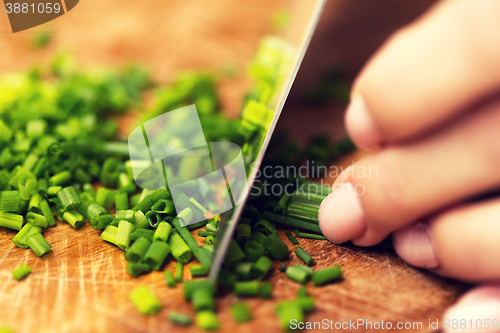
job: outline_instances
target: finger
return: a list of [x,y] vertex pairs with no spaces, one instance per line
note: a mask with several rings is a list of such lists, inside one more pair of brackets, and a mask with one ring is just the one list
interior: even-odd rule
[[461,297],[458,302],[447,310],[444,316],[443,324],[445,333],[496,333],[500,332],[500,284],[485,284],[470,290]]
[[400,257],[411,265],[424,268],[429,268],[441,275],[455,278],[470,282],[500,281],[500,256],[494,254],[500,253],[500,223],[497,222],[500,215],[500,198],[479,203],[469,204],[454,208],[429,219],[427,222],[409,226],[394,232],[393,237],[394,248]]
[[500,101],[475,112],[465,115],[452,125],[417,142],[387,148],[368,156],[351,166],[337,182],[345,182],[342,186],[336,188],[325,200],[319,212],[320,227],[325,236],[335,243],[340,243],[350,240],[357,245],[368,246],[378,243],[393,231],[401,228],[429,214],[459,201],[495,188],[500,185],[500,138],[497,134],[500,121]]
[[346,126],[353,141],[362,148],[370,148],[379,144],[395,142],[416,136],[446,122],[454,117],[468,105],[481,98],[498,90],[500,85],[500,41],[497,36],[500,29],[500,2],[493,0],[480,1],[464,0],[443,1],[428,12],[425,16],[408,27],[395,34],[367,65],[355,82],[352,93],[352,101],[346,114]]

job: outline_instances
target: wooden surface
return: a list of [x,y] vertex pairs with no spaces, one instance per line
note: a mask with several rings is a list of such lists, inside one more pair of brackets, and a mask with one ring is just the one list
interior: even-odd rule
[[[54,51],[64,48],[72,52],[83,65],[119,65],[131,62],[148,64],[158,82],[169,82],[180,69],[221,68],[229,62],[238,70],[235,78],[221,80],[220,85],[224,109],[233,114],[238,114],[241,97],[249,86],[244,70],[261,36],[274,31],[269,24],[274,9],[286,5],[288,1],[233,1],[229,0],[153,1],[82,0],[70,13],[34,31],[53,31],[55,41],[46,49],[36,51],[31,47],[33,31],[12,35],[6,32],[6,14],[0,10],[0,74],[13,70],[24,70],[30,65],[47,63]],[[53,246],[53,253],[38,259],[31,251],[16,248],[11,241],[14,232],[0,229],[0,326],[10,326],[17,332],[140,332],[197,331],[195,327],[179,328],[169,323],[165,316],[171,309],[193,314],[190,305],[183,301],[181,286],[171,289],[166,286],[162,272],[154,272],[135,280],[126,273],[123,252],[100,240],[99,233],[88,226],[76,231],[66,224],[59,222],[57,228],[48,229],[45,236]],[[298,239],[302,245],[317,261],[317,268],[338,264],[343,267],[345,279],[340,283],[318,288],[307,285],[308,291],[316,298],[317,310],[306,317],[308,321],[331,320],[341,322],[363,319],[373,322],[424,322],[421,330],[403,330],[407,332],[428,332],[428,322],[440,318],[445,308],[456,300],[465,287],[457,283],[408,266],[387,248],[360,248],[350,245],[333,245],[328,242]],[[330,0],[325,16],[333,22],[323,22],[309,52],[305,59],[305,66],[317,65],[311,75],[299,73],[297,86],[306,85],[320,72],[319,62],[326,67],[332,65],[324,51],[326,45],[335,54],[334,62],[346,62],[352,76],[387,34],[422,11],[423,5],[401,9],[401,1],[380,1],[379,16],[372,0],[340,1]],[[221,295],[216,302],[223,332],[273,332],[278,330],[278,323],[274,313],[274,304],[277,300],[294,298],[299,285],[287,279],[275,266],[270,278],[274,286],[273,300],[247,299],[255,320],[238,326],[231,319],[228,306],[238,300],[233,294]],[[298,124],[309,132],[326,131],[334,136],[341,135],[342,105],[332,104],[320,110],[311,110],[297,101],[301,92],[294,88],[290,101],[285,107],[281,124],[292,129]],[[137,285],[148,285],[158,295],[164,307],[161,313],[149,318],[141,316],[129,301],[128,294]],[[21,261],[33,267],[33,273],[21,283],[13,280],[10,273]],[[309,122],[302,122],[286,115],[307,115]],[[346,332],[380,332],[384,330],[347,329]],[[292,252],[286,264],[299,262]],[[328,34],[330,26],[334,26],[337,34]],[[349,164],[352,158],[346,158],[341,164]],[[291,250],[296,248],[284,237]],[[189,278],[189,270],[185,268],[185,278]],[[174,270],[172,262],[166,269]],[[340,45],[341,53],[333,50]]]

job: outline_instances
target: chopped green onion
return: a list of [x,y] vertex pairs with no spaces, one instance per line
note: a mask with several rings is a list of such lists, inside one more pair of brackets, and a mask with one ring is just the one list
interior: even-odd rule
[[159,199],[151,208],[151,210],[157,213],[171,214],[175,213],[175,206],[173,201],[168,199]]
[[113,206],[114,198],[114,192],[111,190],[104,187],[100,187],[97,191],[95,201],[102,206],[105,207],[109,208]]
[[128,194],[125,192],[115,191],[114,200],[115,198],[115,206],[117,210],[126,210],[129,208],[128,199]]
[[313,266],[315,264],[315,260],[301,247],[299,247],[295,250],[295,254],[303,261],[309,266]]
[[237,323],[241,323],[246,322],[251,320],[252,318],[249,307],[246,303],[240,302],[239,303],[233,304],[230,308],[231,313],[233,318]]
[[295,245],[299,245],[299,243],[295,237],[294,237],[292,233],[288,232],[285,233],[285,234],[294,246]]
[[307,290],[305,286],[303,286],[299,288],[297,294],[298,297],[304,297],[308,295],[307,292]]
[[23,279],[32,272],[32,271],[31,267],[25,264],[20,264],[19,266],[12,271],[12,274],[13,278],[19,281]]
[[309,233],[298,232],[296,229],[296,233],[297,237],[307,238],[314,239],[323,240],[327,240],[327,238],[322,235],[315,234]]
[[269,258],[265,256],[261,256],[257,261],[254,266],[254,269],[260,273],[259,275],[261,278],[265,278],[269,272],[272,266],[272,262]]
[[106,187],[116,187],[118,184],[120,172],[119,169],[119,162],[116,158],[108,157],[104,162],[101,170],[100,177],[100,182]]
[[165,222],[160,222],[158,225],[153,237],[154,241],[160,241],[167,242],[168,239],[172,230],[172,226],[169,223]]
[[205,330],[215,330],[219,329],[219,322],[217,317],[213,311],[208,310],[204,310],[197,313],[196,318],[197,325],[200,329]]
[[170,246],[166,243],[162,241],[153,241],[146,253],[143,260],[154,270],[160,270],[161,267],[164,261],[170,252]]
[[215,236],[216,233],[211,231],[202,230],[198,230],[197,232],[197,236],[200,237]]
[[104,214],[102,215],[94,216],[90,219],[90,223],[93,229],[103,229],[114,221],[115,217],[113,215],[109,214]]
[[251,234],[251,229],[250,225],[246,224],[238,224],[236,228],[236,237],[237,241],[242,243],[243,242],[247,241],[250,238]]
[[165,274],[165,279],[167,284],[169,288],[174,288],[176,286],[176,282],[171,271],[167,270],[166,270],[164,274]]
[[264,245],[270,256],[275,259],[282,260],[286,259],[288,256],[288,249],[285,243],[275,234],[270,234],[266,239]]
[[146,315],[152,315],[157,313],[161,310],[162,306],[160,302],[148,287],[144,286],[141,286],[136,288],[131,292],[130,297],[131,300],[141,314]]
[[134,224],[131,223],[125,220],[120,220],[118,227],[115,241],[115,245],[117,246],[124,251],[128,249],[130,245],[130,239],[131,235],[134,230]]
[[0,211],[0,227],[3,227],[15,230],[21,230],[24,221],[22,215],[14,214],[6,212]]
[[223,268],[221,268],[219,272],[218,278],[218,282],[219,284],[231,289],[233,288],[235,283],[237,282],[237,276],[231,273],[227,270]]
[[302,309],[299,305],[290,302],[289,306],[283,307],[279,307],[279,310],[277,310],[278,318],[279,316],[280,327],[282,330],[289,331],[293,329],[291,325],[294,322],[304,322],[304,313]]
[[224,262],[224,267],[230,269],[238,262],[244,259],[245,258],[245,254],[241,248],[238,244],[234,239],[231,239]]
[[205,268],[210,268],[211,264],[211,255],[199,247],[196,241],[189,231],[186,227],[182,227],[179,219],[175,218],[172,223],[182,238],[189,247],[195,256]]
[[135,212],[134,217],[135,221],[135,225],[136,229],[145,229],[149,227],[149,221],[141,210],[139,210]]
[[44,255],[49,252],[52,248],[51,246],[46,240],[40,233],[38,233],[31,235],[26,241],[26,243],[37,256],[40,257]]
[[211,235],[209,237],[208,235],[205,239],[206,244],[211,245],[213,245],[215,242],[215,237]]
[[214,282],[212,280],[206,279],[201,279],[197,280],[187,281],[183,283],[183,295],[186,300],[192,300],[194,293],[195,290],[200,289],[207,289],[209,290],[211,294],[215,294],[216,290],[216,286]]
[[86,215],[89,220],[93,218],[107,213],[107,210],[101,205],[97,203],[92,203],[87,207],[86,214]]
[[148,239],[143,237],[141,237],[134,241],[134,242],[126,252],[125,255],[126,260],[130,262],[137,262],[141,261],[150,247],[152,242]]
[[264,299],[270,299],[272,296],[272,284],[269,282],[263,282],[261,286],[260,297]]
[[234,289],[233,291],[236,296],[258,296],[260,292],[260,282],[258,281],[247,281],[243,282],[236,282],[234,285]]
[[128,176],[126,173],[121,172],[119,175],[119,189],[125,192],[126,193],[131,193],[135,192],[136,188],[136,186]]
[[100,237],[105,241],[115,244],[116,240],[116,237],[118,232],[118,228],[114,226],[110,225],[107,225],[102,232]]
[[61,186],[65,185],[71,180],[72,176],[70,171],[66,170],[67,171],[63,171],[49,178],[49,185],[52,186]]
[[155,231],[154,230],[146,229],[141,228],[141,229],[135,229],[131,236],[131,240],[136,240],[142,237],[149,239],[152,243],[154,234]]
[[56,222],[53,215],[52,211],[49,206],[47,200],[42,200],[39,205],[39,207],[43,215],[47,220],[49,228],[50,227],[52,227],[56,225]]
[[189,262],[192,256],[192,252],[190,248],[178,234],[171,234],[168,241],[168,245],[170,246],[172,255],[176,260],[184,264],[185,263]]
[[84,222],[84,218],[78,211],[74,210],[68,210],[70,211],[65,211],[63,214],[63,219],[70,224],[73,228],[77,229],[83,226]]
[[31,212],[28,212],[26,215],[26,221],[36,226],[39,226],[43,228],[46,228],[48,225],[47,219],[42,215]]
[[73,186],[67,186],[69,187],[62,188],[57,194],[57,196],[60,201],[62,207],[64,211],[70,210],[76,208],[81,204],[81,200],[76,190]]
[[20,196],[19,191],[3,191],[1,192],[0,193],[0,211],[13,212],[17,212],[19,205],[20,200]]
[[272,234],[275,234],[277,231],[273,224],[271,224],[268,220],[264,219],[260,219],[254,226],[253,229],[257,232],[261,232],[268,236]]
[[237,263],[234,269],[234,272],[237,276],[239,280],[249,280],[253,278],[253,264],[248,262],[241,262]]
[[265,240],[268,237],[263,234],[264,233],[258,232],[253,232],[250,239],[255,241],[261,244],[264,244]]
[[151,268],[148,264],[139,262],[128,262],[126,268],[128,273],[132,276],[137,278],[138,277],[143,274],[147,274],[147,273],[151,272]]
[[51,196],[56,196],[58,192],[62,189],[62,186],[49,186],[47,190],[47,195],[53,197]]
[[254,240],[249,240],[247,241],[246,241],[244,246],[246,259],[251,262],[254,262],[258,260],[265,253],[265,249],[263,245]]
[[12,239],[12,242],[18,247],[26,249],[29,248],[29,247],[26,242],[28,238],[32,235],[36,233],[41,233],[42,229],[40,226],[36,226],[30,223],[26,223],[22,228]]
[[289,279],[293,280],[302,284],[304,284],[308,282],[310,278],[310,275],[305,271],[296,266],[289,266],[286,271],[286,275]]
[[191,325],[192,321],[190,317],[187,315],[177,312],[171,311],[168,316],[170,321],[171,321],[176,324],[182,325],[183,326],[187,326]]
[[208,288],[199,288],[195,289],[192,293],[192,297],[191,297],[193,305],[195,311],[210,310],[214,311],[215,309],[214,289],[206,287]]
[[207,276],[209,271],[210,270],[201,265],[190,266],[190,270],[192,277],[198,277]]
[[116,219],[121,220],[125,220],[129,222],[134,223],[135,222],[134,211],[132,210],[117,210],[115,216],[116,214]]
[[175,281],[178,283],[182,282],[183,278],[183,270],[184,266],[182,262],[178,261],[177,260],[176,266],[176,270]]
[[321,229],[320,231],[319,225],[301,220],[271,213],[267,211],[263,213],[262,217],[268,220],[273,222],[283,224],[295,228],[297,228],[321,234]]
[[340,266],[334,266],[334,267],[323,269],[318,271],[313,274],[313,284],[316,286],[321,286],[328,283],[338,280],[342,278],[342,274]]

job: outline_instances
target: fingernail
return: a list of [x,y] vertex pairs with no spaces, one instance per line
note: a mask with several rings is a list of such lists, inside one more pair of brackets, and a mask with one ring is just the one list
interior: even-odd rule
[[[500,332],[500,328],[497,321],[497,326],[491,320],[500,318],[500,287],[498,286],[490,286],[475,288],[470,291],[460,299],[458,303],[447,310],[444,316],[443,324],[445,333],[459,332],[461,333],[484,332]],[[468,294],[475,297],[468,299]],[[463,324],[462,319],[466,319],[466,324]],[[453,325],[454,321],[458,325]]]
[[356,145],[358,147],[362,149],[371,149],[381,144],[383,139],[382,134],[378,126],[374,120],[370,112],[367,108],[363,98],[361,95],[355,95],[349,105],[346,112],[345,119],[345,125],[350,137]]
[[339,244],[357,237],[363,234],[366,228],[366,222],[359,197],[356,193],[355,189],[351,183],[347,182],[338,187],[324,199],[320,206],[318,215],[319,225],[322,232],[331,242]]
[[430,234],[427,225],[423,223],[419,223],[403,228],[393,233],[393,243],[396,253],[405,261],[409,264],[418,267],[430,269],[437,268],[439,265]]

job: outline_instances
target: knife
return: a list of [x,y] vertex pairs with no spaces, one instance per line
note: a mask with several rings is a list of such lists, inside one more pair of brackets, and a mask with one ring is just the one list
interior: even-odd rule
[[[292,22],[288,30],[291,33],[285,39],[295,46],[292,57],[292,61],[285,79],[277,90],[280,91],[278,98],[273,99],[276,101],[271,107],[275,111],[266,133],[263,137],[259,152],[253,161],[255,166],[260,166],[264,156],[290,90],[315,29],[319,21],[321,14],[326,3],[326,0],[302,0],[296,1],[296,5],[300,6],[300,20]],[[247,184],[243,192],[239,194],[241,198],[233,209],[222,214],[221,221],[215,237],[215,244],[212,259],[212,263],[209,274],[209,279],[216,280],[222,265],[236,227],[245,206],[247,198],[258,171],[258,168],[252,168],[247,178]]]

